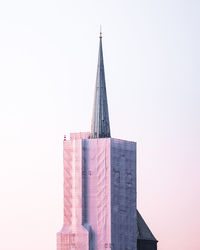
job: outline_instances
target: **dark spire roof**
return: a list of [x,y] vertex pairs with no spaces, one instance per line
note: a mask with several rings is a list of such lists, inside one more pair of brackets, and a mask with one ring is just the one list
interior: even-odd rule
[[91,131],[91,137],[94,138],[102,138],[111,137],[110,130],[109,116],[108,109],[107,99],[106,86],[105,78],[104,65],[103,57],[102,42],[102,34],[100,31],[99,55],[98,58],[98,63],[96,80],[95,95],[93,110],[92,122]]
[[138,211],[137,209],[137,239],[140,240],[146,240],[157,241],[156,239],[150,230],[142,217]]

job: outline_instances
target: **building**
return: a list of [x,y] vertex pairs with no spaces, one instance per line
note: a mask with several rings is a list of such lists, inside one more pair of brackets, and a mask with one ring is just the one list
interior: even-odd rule
[[158,242],[150,230],[142,217],[138,211],[137,212],[137,250],[157,250],[157,242]]
[[71,133],[69,141],[64,136],[63,148],[64,170],[64,217],[63,228],[57,235],[57,250],[70,250],[74,249],[85,250],[101,250],[105,249],[126,250],[152,250],[157,249],[157,242],[136,208],[136,142],[117,139],[111,137],[105,78],[102,44],[102,36],[100,32],[99,52],[96,83],[91,132]]

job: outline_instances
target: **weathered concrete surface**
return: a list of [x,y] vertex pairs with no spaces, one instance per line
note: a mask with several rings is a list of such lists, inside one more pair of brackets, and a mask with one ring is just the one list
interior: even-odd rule
[[112,226],[111,228],[113,249],[118,250],[126,249],[128,250],[132,250],[136,249],[137,243],[137,226],[136,221],[137,217],[136,210],[136,143],[133,142],[115,139],[111,139],[111,218]]

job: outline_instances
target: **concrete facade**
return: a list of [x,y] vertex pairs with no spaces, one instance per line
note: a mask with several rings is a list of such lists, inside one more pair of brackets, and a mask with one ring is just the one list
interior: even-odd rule
[[136,143],[134,142],[127,141],[115,139],[111,139],[111,204],[111,211],[112,233],[112,237],[113,249],[118,250],[124,249],[131,250],[136,249],[137,239],[137,230],[136,197]]
[[[64,140],[64,224],[62,230],[57,235],[57,250],[69,250],[73,249],[88,250],[93,250],[112,249],[119,250],[124,249],[137,250],[136,199],[136,143],[110,138],[84,139],[89,135],[86,133],[76,135],[72,135],[70,140]],[[85,138],[78,138],[82,136]]]

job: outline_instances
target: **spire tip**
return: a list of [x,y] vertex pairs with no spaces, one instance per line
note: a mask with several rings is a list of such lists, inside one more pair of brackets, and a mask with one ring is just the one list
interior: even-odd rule
[[102,39],[102,25],[100,25],[100,34],[99,38]]

